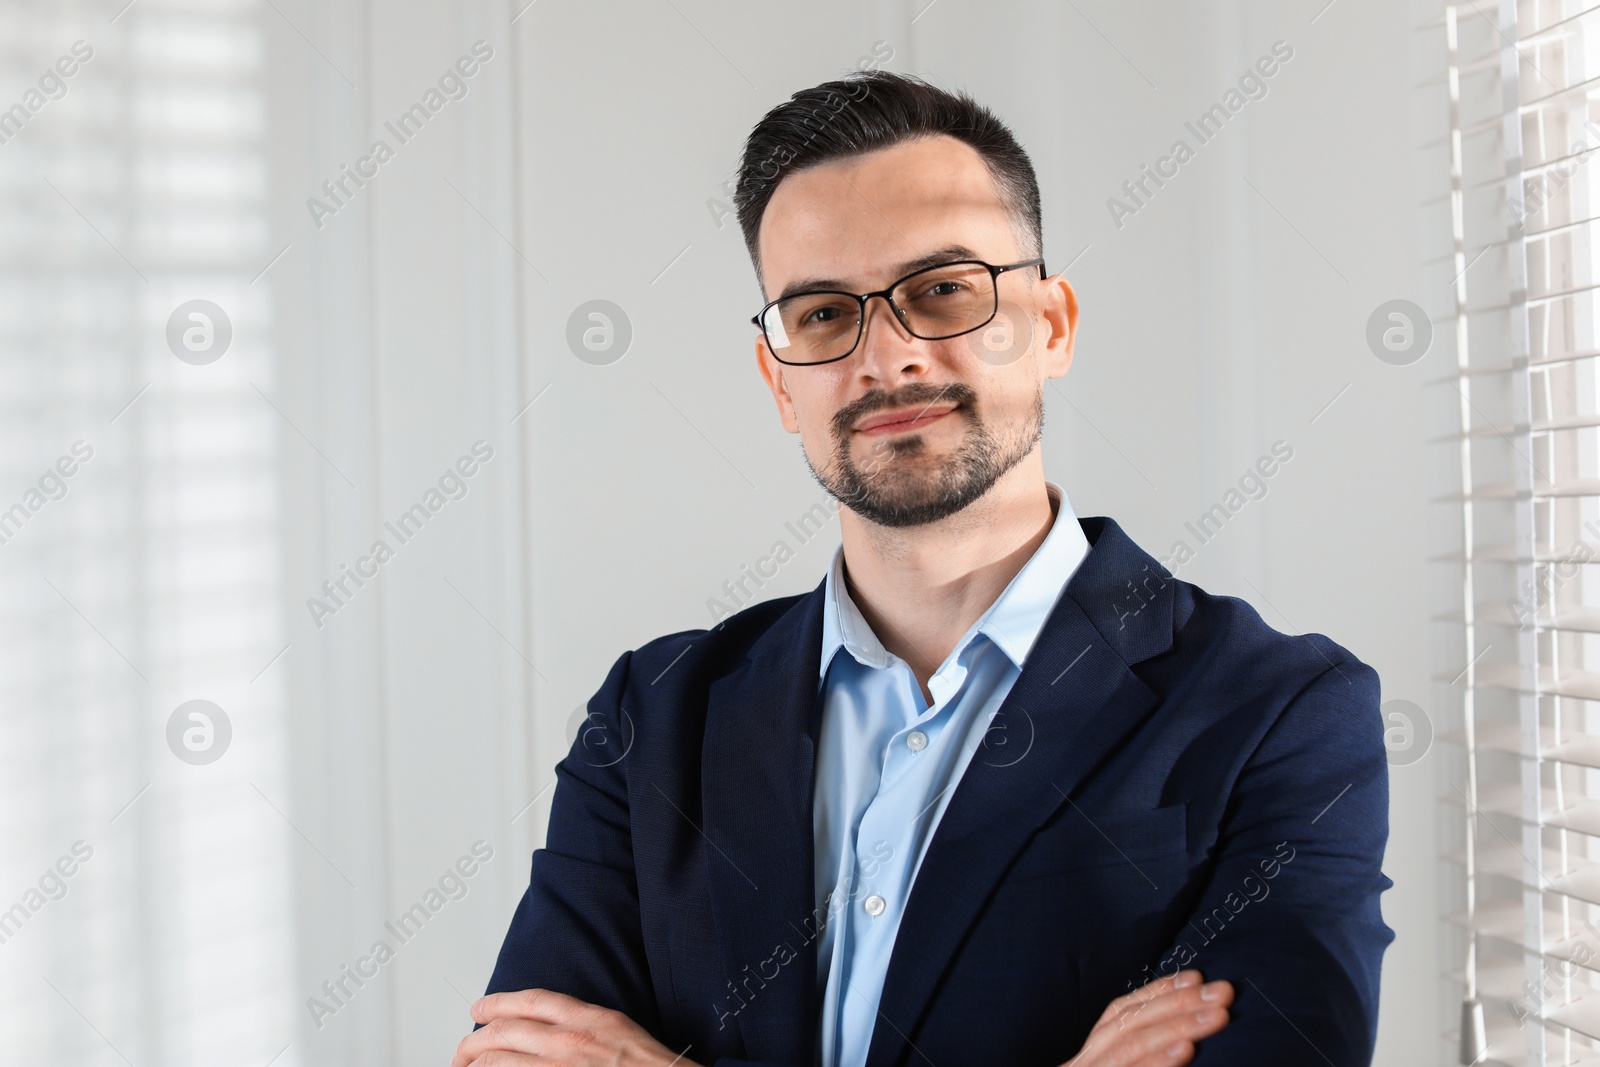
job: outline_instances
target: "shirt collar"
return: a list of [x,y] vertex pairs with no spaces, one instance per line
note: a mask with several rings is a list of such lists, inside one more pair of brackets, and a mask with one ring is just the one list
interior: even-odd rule
[[[1057,504],[1055,519],[1045,539],[986,612],[969,629],[951,653],[953,658],[980,632],[1001,649],[1020,670],[1032,646],[1061,593],[1090,547],[1064,490],[1054,482],[1045,481],[1047,493]],[[851,599],[843,579],[843,544],[836,547],[825,581],[822,642],[819,669],[819,685],[824,680],[833,657],[842,646],[864,665],[881,668],[888,665],[888,653]]]

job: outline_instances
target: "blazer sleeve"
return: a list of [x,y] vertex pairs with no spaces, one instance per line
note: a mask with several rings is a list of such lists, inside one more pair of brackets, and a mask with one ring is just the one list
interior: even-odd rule
[[1327,1064],[1331,1067],[1370,1067],[1375,1042],[1381,958],[1395,934],[1382,919],[1379,895],[1393,883],[1380,869],[1388,835],[1388,772],[1376,671],[1347,658],[1326,669],[1291,700],[1242,769],[1224,814],[1211,878],[1160,971],[1199,968],[1206,980],[1227,979],[1236,991],[1228,1026],[1198,1044],[1194,1062],[1199,1067],[1277,1067],[1285,1063]]
[[632,651],[621,654],[588,704],[588,713],[567,755],[555,767],[556,782],[544,847],[532,852],[530,882],[517,907],[485,993],[537,988],[551,989],[622,1012],[653,1033],[660,1033],[655,996],[645,955],[631,836],[627,776],[634,726],[621,711]]
[[[597,693],[588,702],[588,715],[567,755],[555,766],[556,783],[544,847],[533,851],[529,884],[518,904],[485,993],[543,987],[622,1012],[659,1039],[662,1030],[645,950],[633,852],[627,781],[636,726],[623,711],[632,651],[619,656]],[[722,1057],[712,1067],[790,1067]]]

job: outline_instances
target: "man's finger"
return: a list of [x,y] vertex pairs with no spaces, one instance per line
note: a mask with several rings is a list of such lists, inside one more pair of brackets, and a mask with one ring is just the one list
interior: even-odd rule
[[1128,1017],[1144,1013],[1151,1005],[1161,1002],[1168,997],[1201,987],[1203,978],[1200,972],[1191,970],[1152,982],[1143,987],[1113,1001],[1108,1007],[1107,1013],[1102,1017],[1102,1022],[1121,1017],[1125,1025]]
[[1183,988],[1200,984],[1202,976],[1198,970],[1185,970],[1175,974],[1157,979],[1110,1002],[1102,1016],[1103,1019],[1130,1009],[1135,1009],[1149,1002],[1152,998],[1168,992],[1176,988]]
[[1195,1011],[1184,1011],[1165,1016],[1151,1024],[1123,1030],[1112,1027],[1097,1027],[1079,1054],[1063,1067],[1145,1067],[1152,1064],[1167,1066],[1189,1062],[1196,1042],[1221,1030],[1229,1021],[1228,1009],[1209,1006]]
[[1193,1054],[1195,1044],[1223,1029],[1230,1022],[1227,1009],[1209,1006],[1197,1012],[1185,1012],[1166,1018],[1160,1022],[1125,1035],[1123,1043],[1117,1045],[1117,1056],[1108,1064],[1129,1065],[1186,1063]]
[[496,1018],[520,1018],[560,1024],[571,1021],[585,1010],[596,1007],[578,998],[549,989],[533,988],[486,995],[470,1006],[469,1013],[476,1022],[487,1022]]
[[450,1067],[466,1067],[492,1050],[536,1054],[551,1047],[551,1037],[557,1030],[550,1024],[521,1018],[499,1017],[464,1037],[459,1043]]
[[1097,1024],[1097,1029],[1127,1029],[1151,1026],[1172,1016],[1200,1011],[1210,1007],[1228,1007],[1233,1001],[1233,989],[1230,983],[1220,980],[1202,986],[1172,987],[1144,1002],[1131,1005]]

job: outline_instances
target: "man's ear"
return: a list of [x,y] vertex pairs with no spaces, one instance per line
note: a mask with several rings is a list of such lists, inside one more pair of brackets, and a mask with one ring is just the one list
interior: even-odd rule
[[1045,290],[1041,297],[1041,314],[1051,329],[1051,335],[1045,346],[1042,358],[1047,378],[1059,378],[1067,373],[1073,358],[1078,322],[1078,304],[1075,292],[1063,275],[1059,274],[1044,280]]
[[764,335],[757,335],[755,342],[756,358],[760,372],[773,394],[784,428],[791,433],[799,433],[799,425],[784,373],[784,366],[772,356],[766,344]]

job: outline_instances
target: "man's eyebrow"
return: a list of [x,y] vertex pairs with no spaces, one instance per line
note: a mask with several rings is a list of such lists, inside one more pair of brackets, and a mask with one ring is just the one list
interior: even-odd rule
[[[921,269],[956,260],[980,258],[973,250],[963,245],[955,244],[940,248],[897,265],[893,271],[893,277],[897,279]],[[803,292],[818,290],[830,290],[853,291],[846,280],[826,277],[815,277],[793,281],[776,298],[781,299]]]

